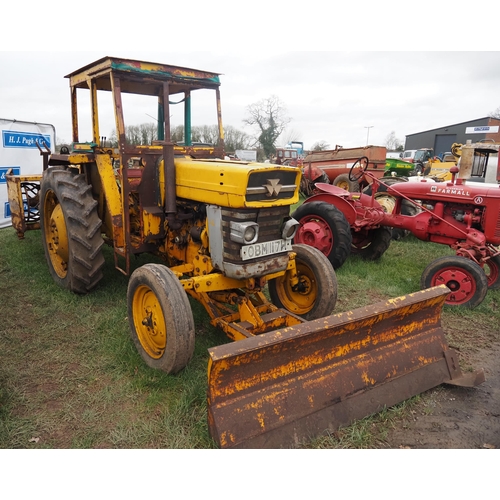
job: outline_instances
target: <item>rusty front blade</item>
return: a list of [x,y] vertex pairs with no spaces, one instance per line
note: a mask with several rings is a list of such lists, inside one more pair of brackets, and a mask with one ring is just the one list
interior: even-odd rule
[[[295,446],[326,431],[331,431],[446,382],[458,383],[463,376],[458,365],[449,366],[449,350],[441,324],[441,311],[449,289],[443,285],[344,313],[338,314],[210,349],[210,360],[208,374],[208,419],[211,436],[220,447],[274,448]],[[451,359],[458,359],[455,351]]]

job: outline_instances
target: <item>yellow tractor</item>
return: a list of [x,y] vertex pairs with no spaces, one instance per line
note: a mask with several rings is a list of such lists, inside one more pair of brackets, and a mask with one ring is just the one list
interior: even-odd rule
[[[184,368],[192,357],[195,339],[195,326],[188,295],[203,304],[213,325],[222,329],[233,342],[209,349],[207,406],[209,432],[219,447],[272,447],[295,446],[305,439],[348,423],[444,382],[473,385],[481,382],[481,373],[463,376],[440,326],[440,311],[449,290],[444,285],[339,315],[332,315],[337,296],[336,275],[325,255],[308,245],[291,244],[299,223],[290,216],[290,207],[299,201],[301,170],[295,167],[225,160],[218,73],[107,56],[68,75],[71,93],[73,144],[54,155],[40,142],[44,170],[39,176],[6,175],[13,226],[22,240],[26,230],[40,229],[49,270],[56,283],[77,294],[89,293],[102,279],[104,242],[113,247],[115,267],[129,277],[127,296],[131,337],[144,361],[151,367],[172,374]],[[191,107],[196,94],[212,92],[219,137],[215,145],[191,143]],[[158,118],[157,139],[145,144],[132,144],[127,140],[124,113],[143,112],[152,99]],[[101,106],[110,97],[115,120],[117,145],[100,136]],[[183,106],[184,136],[181,146],[172,142],[170,120],[175,103]],[[80,92],[90,99],[91,142],[79,141],[81,120],[90,114],[80,112]],[[131,257],[144,253],[154,254],[164,263],[146,264],[132,271]],[[129,109],[132,96],[141,98]]]

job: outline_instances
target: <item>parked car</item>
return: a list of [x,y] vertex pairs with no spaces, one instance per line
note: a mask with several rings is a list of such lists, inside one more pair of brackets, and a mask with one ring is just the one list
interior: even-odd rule
[[417,151],[418,150],[406,150],[403,152],[403,156],[400,158],[404,161],[408,162],[413,163],[414,158]]
[[402,159],[403,153],[400,151],[387,151],[386,154],[386,159]]

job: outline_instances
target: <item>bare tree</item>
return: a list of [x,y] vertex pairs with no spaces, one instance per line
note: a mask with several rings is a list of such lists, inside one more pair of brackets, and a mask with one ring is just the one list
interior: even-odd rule
[[404,149],[403,148],[403,142],[397,138],[396,137],[395,131],[391,131],[391,133],[386,137],[385,142],[384,144],[387,149],[395,151]]
[[250,136],[244,132],[239,130],[234,127],[230,126],[226,126],[224,129],[224,140],[225,150],[228,152],[233,152],[239,149],[245,150],[250,148],[252,140]]
[[285,145],[290,143],[293,142],[300,141],[301,137],[301,134],[296,131],[292,129],[286,129],[281,135],[278,139],[280,139],[280,143],[285,146]]
[[[157,140],[157,124],[153,123],[144,123],[139,125],[133,125],[125,126],[125,134],[127,143],[131,145],[150,145],[153,141]],[[118,141],[115,129],[109,139],[112,145],[117,146]]]
[[312,151],[322,151],[326,150],[330,148],[330,144],[325,141],[322,140],[315,143],[314,144],[312,147]]
[[497,109],[489,113],[489,117],[493,118],[500,119],[500,106],[496,108]]
[[261,145],[265,157],[270,157],[276,150],[275,144],[277,139],[291,120],[287,115],[286,109],[284,105],[277,96],[274,95],[268,98],[263,99],[247,107],[247,111],[250,116],[242,121],[249,125],[258,127],[257,142]]

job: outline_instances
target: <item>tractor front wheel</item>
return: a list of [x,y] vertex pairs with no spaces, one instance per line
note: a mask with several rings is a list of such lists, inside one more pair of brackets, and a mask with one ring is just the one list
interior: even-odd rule
[[127,291],[128,313],[130,327],[132,338],[137,349],[148,366],[169,373],[176,373],[186,366],[194,353],[195,335],[194,319],[188,298],[179,280],[169,268],[163,265],[155,264],[146,264],[134,271],[131,276]]
[[301,224],[294,238],[294,243],[299,244],[305,244],[316,248],[322,252],[329,260],[334,269],[340,268],[350,254],[352,237],[349,224],[341,211],[335,206],[325,202],[312,202],[303,204],[291,215]]
[[469,308],[473,308],[479,305],[484,299],[487,293],[488,287],[488,281],[485,273],[481,267],[473,261],[463,257],[457,256],[446,256],[437,259],[429,264],[422,274],[420,283],[422,289],[428,288],[444,284],[450,289],[450,293],[444,303],[450,306],[463,306]]
[[55,282],[74,293],[86,294],[95,287],[103,276],[102,271],[105,262],[102,252],[104,241],[101,235],[101,222],[97,210],[98,202],[93,198],[91,187],[77,170],[54,167],[50,167],[44,172],[40,188],[40,197],[42,241],[49,270]]
[[[337,298],[337,281],[335,273],[326,256],[316,249],[307,245],[293,245],[293,250],[296,254],[295,261],[295,268],[287,270],[284,275],[269,281],[269,293],[273,304],[307,320],[317,319],[331,314],[335,306]],[[294,281],[295,274],[298,280],[296,284]]]

